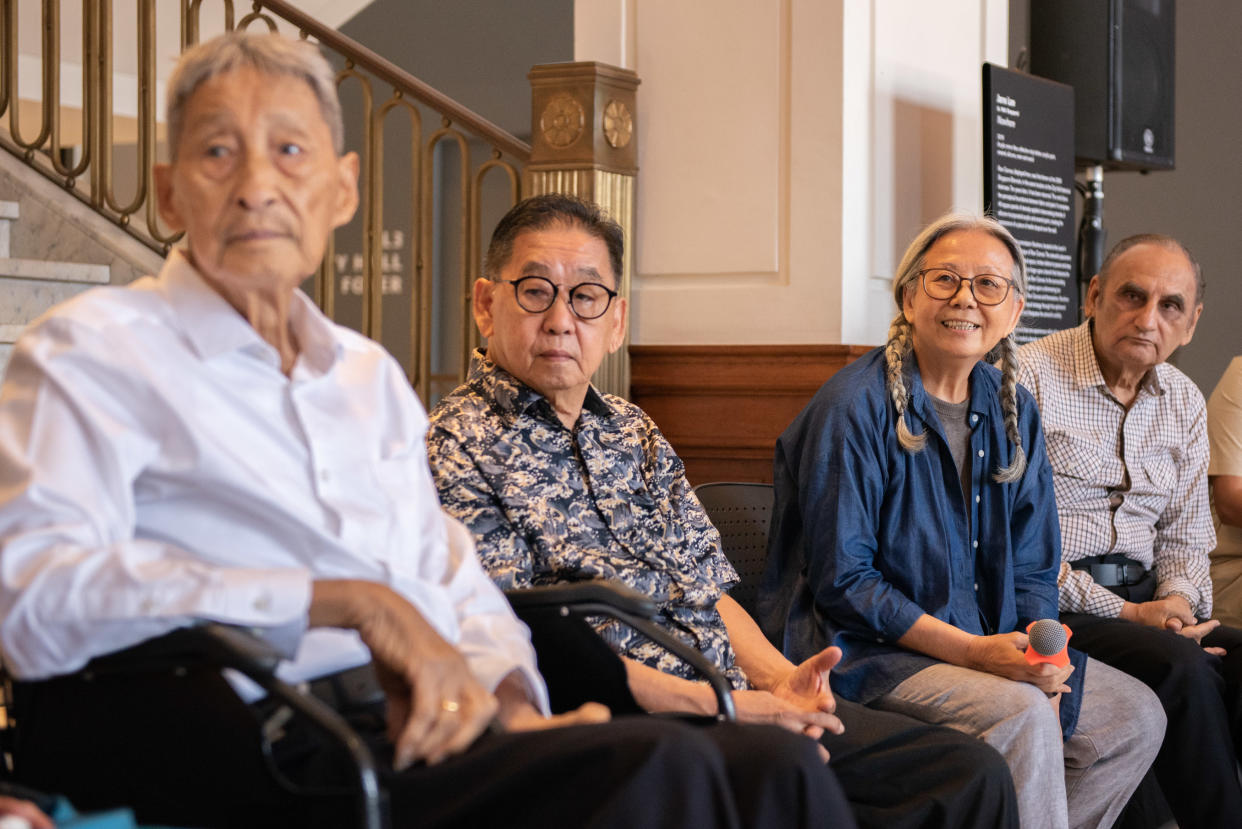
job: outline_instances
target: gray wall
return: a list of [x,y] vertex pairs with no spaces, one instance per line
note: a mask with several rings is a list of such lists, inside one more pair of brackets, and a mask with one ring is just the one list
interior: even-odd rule
[[[1109,245],[1131,234],[1150,231],[1172,234],[1188,245],[1200,261],[1208,284],[1204,311],[1194,339],[1174,360],[1208,396],[1233,355],[1242,354],[1242,283],[1235,263],[1242,234],[1242,158],[1238,152],[1242,123],[1242,52],[1237,43],[1242,30],[1242,4],[1234,0],[1181,0],[1176,10],[1175,170],[1142,174],[1131,172],[1106,173],[1104,215]],[[1040,0],[1011,0],[1011,63],[1017,60],[1018,49],[1026,43],[1028,3]]]
[[[534,64],[573,60],[573,0],[474,0],[470,3],[423,0],[376,0],[339,29],[432,87],[526,141],[531,133],[530,90],[526,75]],[[459,194],[459,152],[450,141],[439,144],[434,163],[435,208],[431,217],[435,241],[427,258],[432,281],[431,332],[432,405],[438,394],[457,386],[463,346],[461,277],[463,262],[460,241],[465,232]],[[413,275],[410,144],[412,138],[405,112],[398,110],[385,119],[383,165],[383,224],[391,240],[403,234],[403,245],[385,250],[385,275],[402,277],[400,292],[384,294],[382,343],[409,368]],[[485,238],[510,204],[506,178],[494,172],[485,179],[479,205]],[[341,86],[348,146],[361,146],[363,118],[360,94],[355,80]],[[337,280],[336,318],[344,324],[359,328],[362,317],[362,298]],[[336,236],[337,255],[361,251],[361,214]],[[440,117],[423,107],[422,134],[417,143],[422,146],[440,126]],[[491,148],[472,139],[468,147],[472,170],[490,156]],[[376,102],[386,101],[392,90],[378,83],[373,90]],[[473,262],[482,259],[482,250],[466,252]]]
[[376,0],[340,28],[341,33],[355,39],[427,83],[519,137],[530,138],[530,93],[526,75],[534,64],[573,60],[573,0],[473,0],[469,3],[440,0]]

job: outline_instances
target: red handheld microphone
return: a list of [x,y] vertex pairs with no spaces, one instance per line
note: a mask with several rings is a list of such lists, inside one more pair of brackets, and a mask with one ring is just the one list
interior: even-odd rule
[[1050,663],[1058,667],[1064,667],[1070,663],[1067,651],[1068,640],[1073,635],[1070,628],[1054,619],[1043,619],[1031,623],[1027,628],[1028,644],[1025,654],[1028,664]]

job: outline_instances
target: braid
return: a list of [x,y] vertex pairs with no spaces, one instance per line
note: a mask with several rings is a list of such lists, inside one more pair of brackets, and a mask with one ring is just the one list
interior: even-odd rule
[[896,411],[896,429],[899,442],[904,449],[911,452],[917,452],[923,449],[926,439],[924,434],[915,435],[909,430],[904,416],[908,398],[908,391],[904,383],[902,363],[904,356],[912,350],[911,340],[912,326],[900,311],[893,320],[889,330],[889,338],[885,351],[888,391]]
[[1001,399],[1006,434],[1015,447],[1013,458],[1009,466],[998,469],[993,476],[994,481],[998,483],[1015,482],[1021,478],[1026,468],[1026,457],[1019,430],[1017,406],[1017,374],[1018,370],[1017,349],[1011,334],[1002,340],[999,347],[1002,364],[1002,376]]

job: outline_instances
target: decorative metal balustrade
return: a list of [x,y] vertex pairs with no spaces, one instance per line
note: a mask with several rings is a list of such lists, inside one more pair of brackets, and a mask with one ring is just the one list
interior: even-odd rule
[[[546,157],[531,168],[531,146],[415,78],[391,62],[281,0],[258,0],[242,11],[228,0],[120,0],[114,10],[113,0],[0,0],[0,145],[161,254],[178,241],[158,217],[150,170],[167,156],[160,114],[158,56],[167,59],[201,40],[229,30],[278,30],[315,42],[334,65],[346,120],[346,144],[361,158],[360,214],[336,232],[321,267],[305,287],[328,315],[385,344],[402,361],[417,392],[429,404],[460,381],[478,337],[470,312],[471,286],[479,274],[485,241],[495,220],[525,194],[555,190],[601,199],[628,231],[632,224],[633,171],[592,163],[566,135],[586,132],[576,144],[588,147],[605,124],[565,123],[563,99],[554,113],[560,120],[542,129],[557,138],[556,151],[579,151],[565,165]],[[21,94],[22,63],[18,49],[23,17],[37,13],[40,21],[40,91],[36,102]],[[628,393],[628,358],[622,353],[595,378],[608,391]],[[81,14],[81,45],[62,43],[62,17]],[[80,69],[80,94],[65,102],[62,93],[66,72]],[[630,84],[624,139],[630,144],[634,78]],[[114,72],[116,60],[136,58],[133,73]],[[614,104],[607,139],[615,145],[618,117]],[[127,17],[133,8],[132,30],[118,30],[115,21]],[[628,258],[621,289],[628,295]],[[127,107],[117,107],[118,94],[127,97]],[[625,147],[632,168],[635,148]]]

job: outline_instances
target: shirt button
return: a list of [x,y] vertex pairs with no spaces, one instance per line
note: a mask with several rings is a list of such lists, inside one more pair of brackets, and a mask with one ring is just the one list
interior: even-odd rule
[[980,449],[982,450],[978,450],[978,455],[980,458],[984,457],[984,450]]
[[978,415],[976,414],[972,414],[971,417],[971,422],[974,423],[978,421]]
[[878,642],[876,643],[884,643],[885,640],[881,637],[877,637],[876,641]]
[[978,503],[980,502],[980,497],[981,496],[977,495],[975,497],[975,502]]
[[977,549],[978,545],[978,541],[976,540],[975,539],[972,543],[972,547],[976,549]]
[[979,590],[979,586],[976,582],[973,586],[975,591],[977,591]]
[[265,594],[256,598],[253,604],[254,609],[260,611],[267,611],[271,609],[272,601],[271,596]]

